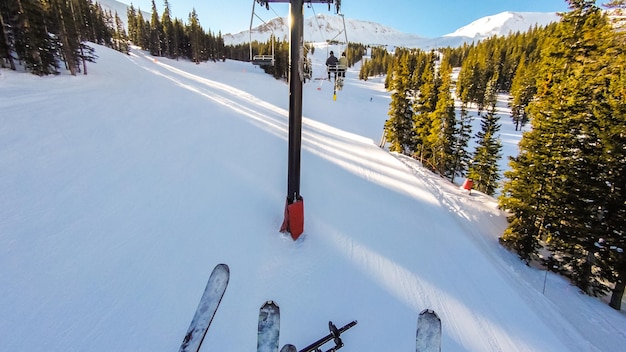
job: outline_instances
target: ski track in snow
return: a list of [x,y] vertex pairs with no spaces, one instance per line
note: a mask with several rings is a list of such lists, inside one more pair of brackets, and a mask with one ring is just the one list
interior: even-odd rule
[[[289,113],[285,110],[277,107],[261,100],[248,93],[227,85],[192,74],[161,62],[141,52],[138,54],[131,53],[132,61],[136,64],[152,73],[163,77],[173,82],[183,88],[199,94],[215,102],[252,119],[273,133],[286,138],[284,131],[289,127],[286,121],[275,116],[285,116]],[[267,110],[267,113],[262,113],[260,109]],[[227,93],[229,97],[220,94],[223,93]],[[256,107],[257,109],[250,108],[248,105]],[[271,117],[268,113],[275,115]],[[240,100],[238,102],[233,99]]]

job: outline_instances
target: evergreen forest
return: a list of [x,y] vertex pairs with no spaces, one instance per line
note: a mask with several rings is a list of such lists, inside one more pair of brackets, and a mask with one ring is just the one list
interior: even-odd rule
[[159,14],[153,0],[151,18],[145,19],[141,10],[130,6],[126,14],[128,33],[119,14],[103,10],[99,3],[88,0],[1,0],[0,5],[0,27],[2,31],[0,38],[0,65],[15,70],[19,65],[27,71],[37,75],[58,74],[63,67],[73,75],[81,72],[87,74],[87,62],[94,62],[96,58],[92,47],[87,44],[89,42],[107,46],[128,54],[130,41],[153,55],[177,59],[184,58],[198,63],[204,61],[222,59],[224,45],[220,34],[207,33],[200,24],[195,9],[191,12],[187,23],[170,16],[169,3],[165,0],[163,13]]
[[88,0],[1,0],[0,7],[0,65],[15,70],[18,64],[27,71],[37,75],[57,74],[63,65],[73,76],[80,72],[87,73],[87,63],[95,60],[94,49],[85,43],[90,42],[109,46],[121,51],[127,51],[128,47],[123,26],[118,14],[114,15]]
[[[568,0],[569,11],[560,14],[561,20],[546,27],[534,28],[527,32],[495,37],[459,47],[426,52],[418,49],[396,49],[392,55],[383,48],[372,48],[372,56],[362,64],[360,79],[386,74],[385,86],[391,93],[391,101],[384,133],[385,140],[391,151],[411,156],[428,168],[453,182],[457,176],[473,180],[474,189],[498,197],[500,208],[508,212],[509,226],[499,240],[502,245],[514,251],[529,265],[538,265],[567,277],[584,293],[597,296],[610,293],[610,307],[620,310],[626,284],[626,114],[626,59],[625,0],[616,0],[597,6],[595,0]],[[501,123],[496,112],[496,98],[499,93],[508,93],[511,122],[519,129],[527,127],[519,144],[519,154],[509,160],[510,169],[502,174],[497,165],[502,149],[499,133]],[[480,131],[472,131],[471,121],[480,119]],[[451,78],[453,67],[461,68],[455,83]],[[477,115],[472,117],[467,111],[470,106],[476,107]],[[454,104],[455,98],[461,102],[458,117]],[[475,148],[469,151],[469,140],[474,137]]]
[[129,7],[127,15],[128,21],[128,38],[134,44],[149,52],[154,56],[176,59],[183,58],[197,63],[209,61],[224,60],[224,42],[220,33],[214,34],[211,30],[205,31],[201,25],[196,10],[192,9],[188,17],[187,23],[180,19],[171,17],[169,2],[164,0],[164,9],[160,15],[154,1],[152,0],[151,19],[145,19],[140,9],[135,9],[133,5]]

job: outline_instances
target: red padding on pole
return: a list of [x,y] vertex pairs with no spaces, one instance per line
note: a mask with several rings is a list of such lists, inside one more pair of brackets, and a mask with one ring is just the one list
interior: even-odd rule
[[290,204],[288,200],[286,201],[285,212],[285,217],[282,225],[280,231],[284,233],[285,232],[289,232],[294,241],[303,233],[304,225],[304,211],[303,198],[299,197],[294,203]]
[[465,180],[462,186],[462,188],[466,189],[467,190],[471,191],[471,190],[473,186],[473,180],[468,178],[468,179]]

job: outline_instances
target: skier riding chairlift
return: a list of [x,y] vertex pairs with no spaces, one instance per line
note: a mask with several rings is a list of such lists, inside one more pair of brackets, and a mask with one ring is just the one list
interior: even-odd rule
[[344,78],[345,78],[345,73],[348,65],[348,61],[345,52],[342,52],[341,56],[338,61],[338,65],[337,68],[339,76],[339,77]]
[[330,56],[327,58],[326,63],[328,75],[328,78],[330,81],[331,77],[331,72],[335,72],[335,79],[337,76],[337,68],[339,60],[334,56],[334,52],[330,50]]
[[328,79],[331,80],[331,72],[334,72],[334,76],[336,85],[339,90],[343,87],[343,81],[345,77],[345,72],[347,68],[347,59],[344,51],[339,59],[334,56],[334,52],[332,50],[329,57],[326,62],[328,74]]

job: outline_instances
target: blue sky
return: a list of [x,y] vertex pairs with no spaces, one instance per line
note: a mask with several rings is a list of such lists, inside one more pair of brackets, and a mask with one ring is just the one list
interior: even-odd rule
[[[566,0],[447,0],[443,1],[433,0],[377,0],[342,0],[342,13],[348,18],[376,22],[400,31],[428,37],[435,37],[447,34],[480,18],[505,11],[528,12],[562,12],[568,10]],[[234,33],[249,29],[253,0],[168,0],[174,17],[187,21],[189,13],[195,8],[203,28],[215,32]],[[259,16],[268,21],[277,16],[287,16],[289,11],[288,3],[274,3],[271,7],[274,11],[257,6]],[[305,7],[305,17],[312,17],[314,10],[316,14],[329,13],[327,5],[315,4],[313,9]],[[117,0],[126,3],[131,3],[145,11],[151,12],[151,0]],[[155,0],[158,11],[162,14],[164,0]],[[254,26],[263,23],[255,17]]]

